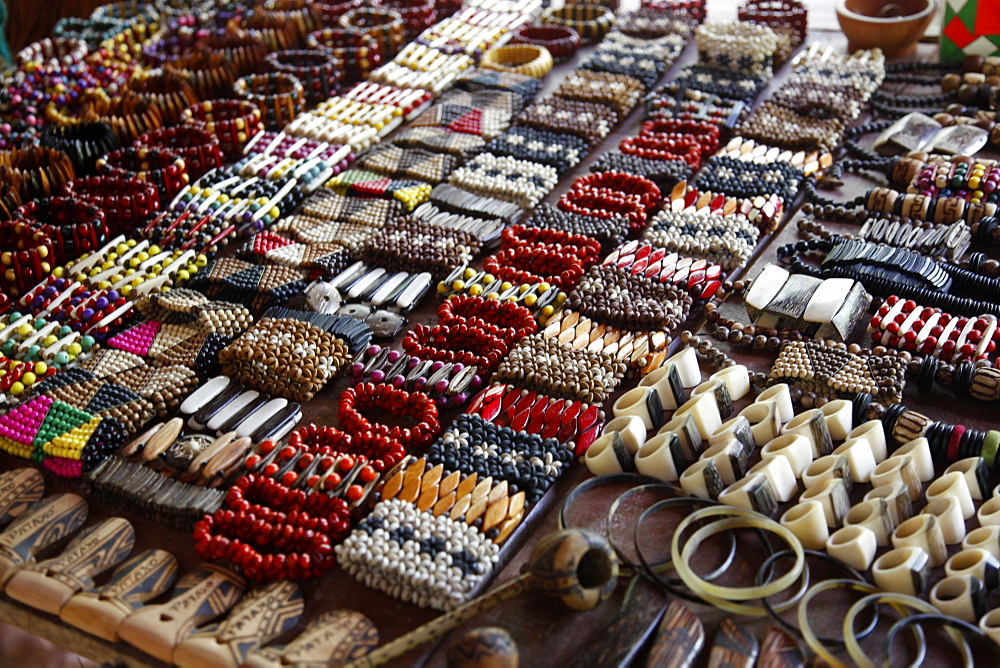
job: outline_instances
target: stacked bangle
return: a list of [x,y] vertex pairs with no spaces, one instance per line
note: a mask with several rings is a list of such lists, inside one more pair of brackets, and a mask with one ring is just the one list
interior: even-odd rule
[[[88,106],[83,115],[83,119],[102,122],[110,126],[121,144],[126,145],[143,133],[160,128],[164,124],[162,115],[159,109],[153,102],[136,97],[125,96],[108,100],[100,100]],[[57,113],[50,106],[46,113],[51,116]]]
[[367,42],[372,38],[380,45],[382,54],[388,59],[394,56],[406,42],[406,27],[400,14],[394,10],[381,8],[372,10],[361,8],[357,8],[346,11],[338,20],[339,27],[353,40]]
[[274,72],[294,76],[303,85],[306,105],[311,107],[333,96],[342,80],[343,63],[329,53],[318,50],[290,50],[271,53],[266,59],[269,69]]
[[412,41],[422,32],[436,23],[438,14],[435,0],[378,0],[374,3],[377,8],[389,9],[397,12],[405,23],[406,31],[406,41]]
[[75,173],[72,161],[66,154],[58,150],[34,146],[7,152],[0,152],[0,182],[12,185],[22,202],[38,197],[46,197],[58,193],[63,184],[73,178]]
[[530,44],[545,48],[550,53],[554,63],[561,63],[567,61],[575,55],[581,44],[580,37],[574,29],[570,27],[557,25],[539,26],[524,25],[516,31],[511,41],[512,44]]
[[223,163],[222,151],[217,138],[203,129],[192,125],[180,125],[149,132],[137,138],[134,144],[137,148],[147,147],[167,150],[183,158],[189,177],[195,180],[214,168],[221,167]]
[[295,119],[304,109],[305,98],[303,86],[295,76],[287,74],[274,73],[263,75],[250,75],[237,80],[233,87],[234,94],[253,103],[263,112],[263,121],[266,129],[279,130]]
[[549,51],[543,46],[528,44],[513,44],[496,47],[486,52],[480,63],[480,67],[493,70],[504,71],[527,75],[540,79],[544,78],[551,70],[553,66],[553,58]]
[[148,70],[134,73],[127,85],[125,95],[150,102],[159,109],[165,126],[177,125],[184,109],[199,101],[196,93],[182,74],[166,70]]
[[160,196],[156,185],[136,179],[110,176],[92,176],[69,181],[63,187],[62,195],[69,197],[79,197],[95,203],[104,212],[110,237],[122,234],[128,235],[141,225],[145,224],[160,208]]
[[55,248],[56,261],[62,264],[73,260],[82,254],[97,250],[104,242],[108,234],[104,213],[100,208],[86,200],[66,197],[54,197],[34,200],[20,207],[15,213],[15,218],[24,220],[29,226],[51,238]]
[[96,162],[97,170],[101,175],[117,177],[135,178],[155,184],[160,191],[161,200],[171,200],[189,183],[189,177],[184,159],[169,149],[160,150],[134,147],[119,148]]
[[182,122],[192,124],[217,137],[223,152],[223,156],[226,162],[233,162],[242,157],[244,147],[249,140],[264,130],[261,111],[256,104],[248,101],[226,100],[209,100],[187,108],[182,116]]
[[64,126],[51,124],[44,127],[40,137],[40,145],[60,151],[71,157],[77,175],[93,174],[97,158],[119,147],[119,141],[109,126],[103,123],[81,123]]
[[13,297],[17,297],[25,293],[50,274],[56,261],[55,250],[51,237],[22,220],[0,222],[0,238],[3,250],[0,254],[0,290]]
[[261,37],[245,31],[237,33],[214,33],[204,42],[208,48],[225,56],[227,60],[233,63],[239,76],[245,76],[262,69],[263,61],[268,52],[268,48]]
[[387,57],[380,42],[373,37],[360,35],[354,36],[337,29],[322,29],[309,34],[306,45],[310,49],[321,49],[326,51],[336,60],[343,64],[345,84],[367,79],[372,71],[376,69]]
[[602,39],[611,29],[614,24],[614,10],[600,5],[584,4],[575,4],[556,9],[549,8],[544,11],[541,18],[542,24],[554,24],[574,29],[579,35],[582,43],[589,44]]

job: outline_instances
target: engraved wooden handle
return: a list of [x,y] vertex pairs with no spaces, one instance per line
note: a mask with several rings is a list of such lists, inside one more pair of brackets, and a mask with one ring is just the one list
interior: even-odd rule
[[0,525],[7,524],[24,513],[42,498],[44,491],[44,479],[38,470],[31,468],[20,468],[0,474]]
[[88,510],[86,502],[79,496],[72,494],[58,494],[45,499],[34,506],[10,525],[0,536],[0,584],[6,583],[17,567],[33,559],[34,555],[78,529],[86,519]]

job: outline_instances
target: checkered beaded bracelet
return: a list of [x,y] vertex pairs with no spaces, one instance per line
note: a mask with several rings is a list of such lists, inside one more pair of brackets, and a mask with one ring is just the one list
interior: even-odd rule
[[554,168],[525,160],[520,160],[508,156],[498,157],[490,153],[482,153],[465,165],[454,171],[449,178],[449,183],[474,193],[512,202],[526,209],[531,208],[550,192],[558,182],[559,176]]

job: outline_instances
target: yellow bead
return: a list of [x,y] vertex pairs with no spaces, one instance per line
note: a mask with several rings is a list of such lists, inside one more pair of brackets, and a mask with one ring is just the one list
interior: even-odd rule
[[471,286],[469,290],[469,294],[475,296],[480,296],[483,291],[483,287],[478,284]]
[[447,286],[445,282],[441,280],[437,287],[437,292],[440,294],[447,294],[450,290],[449,286]]
[[48,369],[47,363],[41,362],[36,362],[34,369],[36,375],[42,375],[46,373]]
[[78,343],[74,342],[67,347],[67,351],[71,356],[75,356],[79,355],[82,351],[82,346]]
[[131,285],[124,285],[120,290],[121,294],[126,297],[128,297],[131,295],[133,288]]
[[36,375],[31,372],[25,372],[22,377],[22,381],[25,386],[33,385],[36,381]]
[[20,382],[14,382],[9,389],[10,395],[17,396],[21,394],[25,391],[25,386]]
[[65,270],[64,268],[60,266],[61,267],[56,267],[53,272],[53,276],[57,278],[62,278],[65,274]]
[[969,179],[968,184],[969,188],[975,190],[980,188],[981,182],[980,178],[977,176],[973,176]]
[[186,281],[190,279],[190,275],[188,271],[182,269],[177,272],[177,280],[182,281]]
[[455,291],[459,291],[463,290],[466,284],[464,280],[457,280],[453,282],[452,286]]
[[45,347],[49,347],[56,343],[59,339],[54,335],[49,335],[44,338],[42,344]]
[[23,338],[28,336],[32,333],[33,329],[30,325],[26,324],[22,324],[22,325],[18,327],[17,334],[18,336]]
[[529,307],[534,305],[537,301],[537,296],[534,294],[528,294],[523,300],[525,305]]
[[467,267],[463,273],[463,278],[468,279],[474,277],[476,273],[474,269],[468,268]]

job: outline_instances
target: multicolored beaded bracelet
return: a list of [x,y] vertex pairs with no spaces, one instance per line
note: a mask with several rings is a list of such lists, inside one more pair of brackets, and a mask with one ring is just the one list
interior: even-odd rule
[[302,83],[293,75],[280,73],[273,73],[264,75],[250,75],[236,80],[233,87],[234,94],[255,104],[263,113],[262,119],[266,129],[279,130],[295,119],[304,110],[305,94]]
[[15,220],[24,221],[30,228],[41,232],[51,239],[55,249],[55,260],[60,263],[68,262],[82,253],[97,250],[107,238],[108,232],[104,214],[99,207],[86,200],[67,197],[39,198],[24,205],[15,211]]
[[136,147],[162,148],[178,155],[183,159],[190,179],[197,179],[209,171],[223,165],[223,157],[221,147],[216,136],[201,128],[190,125],[181,125],[150,132],[138,137],[134,143]]
[[4,272],[0,276],[0,287],[6,295],[17,297],[28,291],[49,275],[56,263],[55,247],[52,238],[26,221],[0,221],[0,238],[4,250],[0,254],[0,269]]
[[124,147],[111,152],[97,161],[96,166],[100,175],[121,178],[135,178],[155,184],[159,189],[162,200],[171,200],[190,182],[185,160],[178,154],[169,149],[151,149],[143,147]]
[[231,100],[209,100],[190,107],[182,114],[182,123],[191,124],[218,138],[226,162],[233,162],[242,156],[245,145],[256,135],[264,130],[261,111],[254,102]]

